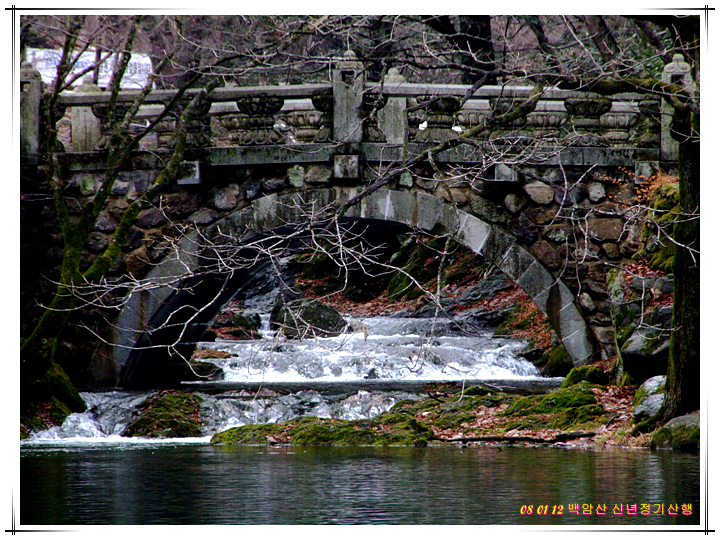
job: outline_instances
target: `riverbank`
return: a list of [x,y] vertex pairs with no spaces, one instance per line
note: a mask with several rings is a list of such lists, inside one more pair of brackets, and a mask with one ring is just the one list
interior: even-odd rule
[[456,385],[433,385],[427,387],[427,397],[399,402],[389,411],[368,420],[350,421],[306,417],[280,423],[237,427],[215,435],[211,441],[216,444],[291,446],[361,445],[388,446],[398,445],[421,446],[443,444],[468,445],[530,445],[588,448],[622,447],[647,448],[651,446],[652,434],[632,435],[632,399],[635,390],[631,387],[602,386],[584,382],[542,394],[524,396],[493,390],[488,384],[461,389]]

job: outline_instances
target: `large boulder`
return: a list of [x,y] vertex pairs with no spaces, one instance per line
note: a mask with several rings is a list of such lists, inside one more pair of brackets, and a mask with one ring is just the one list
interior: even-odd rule
[[294,291],[284,291],[278,295],[271,311],[270,322],[271,329],[277,329],[282,331],[287,339],[303,339],[307,337],[331,337],[339,335],[347,327],[347,323],[335,309],[319,301],[305,298]]
[[698,452],[700,445],[700,413],[694,413],[672,419],[661,428],[655,432],[651,440],[651,448],[655,449],[662,448],[670,448],[683,451]]
[[637,328],[621,348],[621,353],[624,371],[631,377],[631,381],[642,381],[654,376],[666,374],[669,356],[669,335],[664,332],[653,332]]
[[666,377],[662,375],[658,375],[646,380],[640,388],[636,391],[633,403],[635,407],[633,414],[634,422],[640,422],[653,416],[658,413],[662,406],[664,399],[664,394]]
[[197,437],[202,435],[202,423],[200,419],[200,407],[203,400],[196,395],[172,390],[165,390],[146,399],[140,404],[131,421],[123,431],[122,436],[131,437],[165,438],[186,437]]

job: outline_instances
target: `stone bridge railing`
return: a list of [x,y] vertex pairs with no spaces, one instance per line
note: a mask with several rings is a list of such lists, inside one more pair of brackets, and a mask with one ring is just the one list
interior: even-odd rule
[[[359,178],[360,161],[394,161],[420,153],[427,145],[455,137],[479,123],[494,110],[507,111],[514,101],[528,97],[531,87],[491,86],[481,87],[461,106],[461,100],[470,88],[462,85],[409,84],[392,68],[382,83],[366,82],[363,64],[350,52],[334,66],[331,83],[321,84],[251,87],[226,87],[215,89],[197,111],[190,127],[191,146],[217,149],[203,157],[210,165],[334,161],[335,178]],[[565,91],[548,88],[532,113],[491,132],[475,138],[493,141],[496,146],[520,140],[578,149],[564,153],[562,158],[538,151],[536,155],[548,163],[562,159],[564,165],[628,165],[676,160],[676,144],[670,139],[666,113],[662,114],[659,99],[633,94],[620,94],[607,98],[585,92]],[[58,105],[72,112],[72,152],[93,152],[102,141],[107,124],[109,95],[89,82],[61,96]],[[22,69],[22,156],[30,164],[39,147],[39,104],[42,94],[42,81],[30,65]],[[137,116],[136,130],[173,98],[174,90],[156,90],[149,93]],[[143,143],[146,149],[163,149],[173,144],[174,121],[172,112]],[[483,162],[484,156],[471,145],[460,145],[435,157],[438,162]],[[136,92],[120,92],[114,114],[125,113],[136,96]],[[667,77],[675,77],[687,65],[678,58],[666,68]],[[497,180],[512,179],[513,172],[503,166],[495,168]],[[222,150],[218,147],[244,147],[243,152]],[[198,90],[189,90],[188,99]],[[276,146],[271,153],[266,146]]]

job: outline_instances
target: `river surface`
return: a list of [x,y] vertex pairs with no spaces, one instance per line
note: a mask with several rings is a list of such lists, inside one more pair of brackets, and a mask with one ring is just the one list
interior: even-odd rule
[[[699,523],[699,460],[697,456],[660,452],[617,450],[599,452],[550,448],[482,447],[454,448],[314,448],[216,447],[205,444],[132,444],[107,446],[83,444],[23,448],[21,464],[21,524],[426,524],[505,524],[670,525]],[[682,504],[692,504],[692,515],[684,516]],[[548,506],[547,515],[536,515],[539,505]],[[650,505],[650,515],[643,516],[643,504]]]
[[214,433],[234,426],[283,421],[307,415],[351,420],[370,418],[390,409],[397,401],[422,397],[425,383],[450,380],[460,387],[482,381],[499,387],[543,391],[559,386],[562,379],[542,379],[534,366],[517,355],[524,343],[492,338],[489,333],[466,334],[447,320],[397,319],[387,317],[353,321],[355,331],[333,338],[294,342],[277,341],[265,326],[263,341],[202,343],[202,347],[227,351],[231,357],[211,360],[222,369],[222,380],[184,385],[204,398],[201,413],[205,426],[201,438],[164,440],[136,439],[121,436],[135,409],[150,393],[117,391],[82,394],[89,406],[85,413],[71,415],[64,424],[21,442],[21,472],[20,525],[160,524],[489,524],[686,525],[699,523],[700,464],[698,455],[616,449],[603,452],[563,448],[481,447],[381,448],[219,447],[208,444]]

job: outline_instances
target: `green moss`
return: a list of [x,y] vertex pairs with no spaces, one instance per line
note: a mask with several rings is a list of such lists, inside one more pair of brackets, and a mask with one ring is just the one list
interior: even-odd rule
[[594,425],[597,418],[604,415],[605,411],[601,405],[595,404],[590,404],[564,410],[560,417],[553,427],[561,429],[571,427],[575,429],[582,425]]
[[636,407],[650,395],[648,393],[642,386],[637,389],[633,398],[633,407]]
[[518,416],[532,414],[559,414],[565,412],[566,409],[596,404],[596,399],[594,395],[591,391],[592,385],[585,381],[568,388],[562,388],[543,395],[539,395],[527,396],[519,399],[506,410],[503,414],[506,416]]
[[571,371],[574,366],[566,349],[563,344],[557,344],[552,348],[548,354],[548,359],[544,370],[544,374],[549,377],[564,377]]
[[[413,239],[403,244],[398,255],[391,261],[393,265],[404,268],[405,272],[411,276],[420,284],[425,284],[437,277],[442,251],[445,245],[445,238],[434,238],[427,242],[418,242]],[[387,287],[388,297],[393,300],[409,300],[419,297],[423,292],[414,285],[411,278],[404,273],[398,272],[393,275]],[[408,260],[403,265],[402,260]]]
[[432,436],[431,430],[412,417],[395,413],[394,415],[381,415],[370,421],[348,421],[307,417],[279,424],[250,425],[231,429],[213,436],[211,443],[218,444],[253,445],[280,442],[298,446],[424,446]]
[[672,429],[665,427],[660,428],[653,434],[650,445],[652,449],[659,448],[665,448],[669,447],[675,450],[694,452],[698,452],[700,445],[700,426],[679,426]]
[[602,406],[598,404],[594,395],[591,390],[595,386],[585,381],[568,388],[562,388],[544,395],[537,395],[520,398],[505,411],[502,415],[517,418],[505,427],[505,431],[513,429],[536,430],[540,429],[587,430],[597,427],[604,417],[605,411]]
[[132,437],[166,438],[175,437],[197,437],[201,435],[202,424],[199,417],[199,408],[203,400],[197,395],[174,391],[163,391],[148,398],[141,403],[135,416],[122,433],[123,436]]
[[222,372],[222,369],[210,362],[206,362],[195,360],[190,360],[190,366],[186,371],[186,377],[193,379],[199,378],[206,379],[218,375]]
[[468,396],[484,396],[492,393],[492,390],[486,388],[481,386],[474,385],[469,387],[464,390],[464,394]]
[[582,381],[587,381],[594,384],[599,384],[603,385],[608,383],[608,377],[600,367],[587,365],[572,368],[563,382],[561,388],[566,388],[574,385]]

